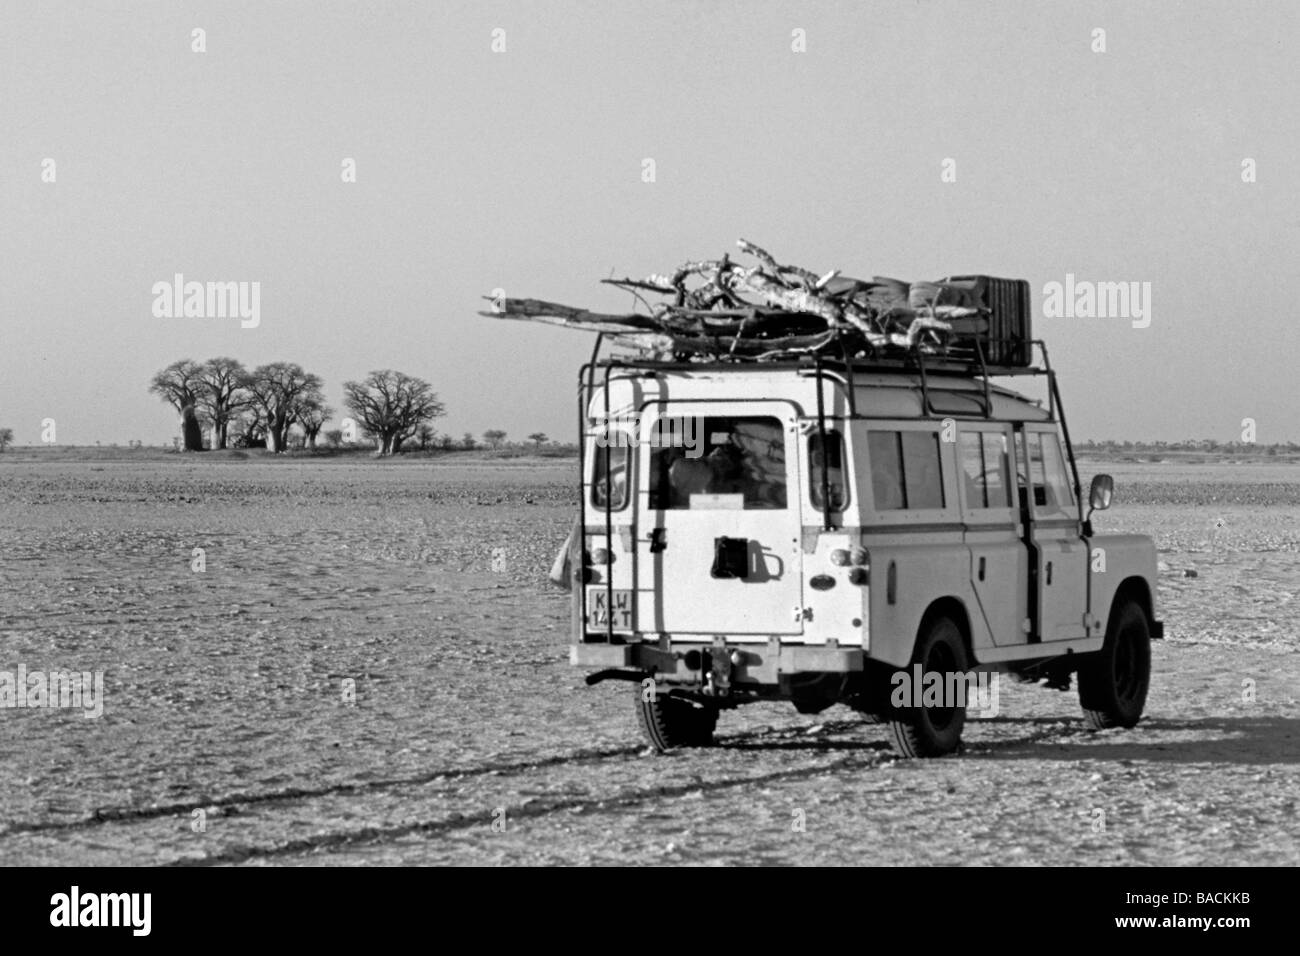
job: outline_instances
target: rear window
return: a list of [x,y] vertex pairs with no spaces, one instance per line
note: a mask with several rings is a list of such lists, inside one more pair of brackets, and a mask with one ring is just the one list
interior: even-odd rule
[[870,461],[873,498],[876,511],[928,509],[943,509],[945,505],[940,458],[939,435],[934,431],[893,431],[871,430],[868,434],[868,454]]
[[787,505],[787,480],[784,429],[776,417],[742,417],[716,416],[699,418],[693,432],[697,437],[696,447],[688,448],[671,434],[671,420],[658,420],[651,430],[648,448],[650,455],[649,507],[655,510],[698,509],[723,510],[785,509]]

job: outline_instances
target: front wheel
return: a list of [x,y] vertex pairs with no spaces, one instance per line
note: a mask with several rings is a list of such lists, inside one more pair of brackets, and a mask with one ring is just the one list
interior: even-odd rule
[[1080,701],[1089,725],[1094,729],[1135,726],[1142,716],[1150,680],[1150,625],[1145,611],[1136,601],[1128,600],[1115,608],[1111,615],[1103,647],[1080,667],[1078,680]]
[[640,725],[651,745],[662,752],[681,747],[704,747],[712,745],[718,716],[718,708],[699,704],[687,699],[662,693],[658,689],[637,684],[635,688],[635,705]]

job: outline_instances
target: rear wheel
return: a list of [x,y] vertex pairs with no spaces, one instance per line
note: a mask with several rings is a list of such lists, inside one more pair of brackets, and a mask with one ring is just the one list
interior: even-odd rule
[[[892,739],[896,750],[900,755],[911,758],[941,756],[952,752],[958,748],[965,719],[966,706],[947,701],[940,702],[951,706],[895,707],[891,701],[888,713]],[[935,616],[923,627],[912,661],[921,665],[923,675],[938,674],[945,689],[949,685],[948,674],[967,672],[967,661],[961,630],[953,620],[945,616]],[[914,670],[905,671],[909,682],[913,681]],[[911,688],[919,698],[924,688]]]
[[1081,666],[1078,675],[1080,701],[1089,725],[1094,729],[1135,726],[1142,716],[1150,681],[1150,627],[1146,613],[1140,604],[1127,599],[1112,611],[1103,647]]
[[635,690],[635,706],[642,729],[652,746],[661,752],[680,747],[703,747],[712,745],[718,716],[718,708],[648,689],[637,683]]

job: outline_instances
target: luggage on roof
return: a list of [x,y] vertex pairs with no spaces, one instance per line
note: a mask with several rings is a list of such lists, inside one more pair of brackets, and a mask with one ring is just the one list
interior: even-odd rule
[[[489,298],[494,307],[483,316],[532,320],[603,333],[618,343],[658,357],[691,360],[770,360],[824,352],[842,358],[900,358],[912,352],[991,366],[1024,367],[1031,363],[1031,306],[1028,282],[980,275],[958,276],[932,282],[911,282],[879,276],[866,280],[844,276],[837,269],[821,274],[796,266],[779,264],[767,251],[742,239],[737,245],[759,264],[743,267],[727,257],[686,263],[669,275],[601,280],[634,293],[649,313],[605,314],[537,299]],[[653,305],[643,293],[663,297]]]

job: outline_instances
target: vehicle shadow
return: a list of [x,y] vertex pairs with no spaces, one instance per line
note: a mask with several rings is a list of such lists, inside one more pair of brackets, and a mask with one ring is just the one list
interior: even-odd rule
[[[968,722],[965,736],[966,760],[1130,760],[1163,763],[1261,765],[1300,765],[1300,719],[1285,717],[1212,717],[1203,719],[1144,719],[1133,729],[1090,730],[1082,719],[1038,718],[998,718]],[[978,729],[981,725],[992,729],[1025,728],[1026,735],[1010,739],[985,739]]]

